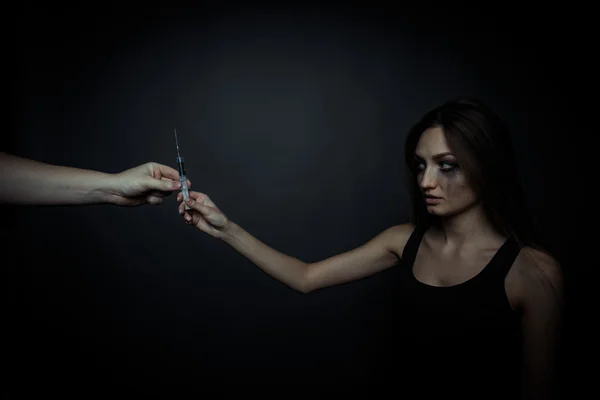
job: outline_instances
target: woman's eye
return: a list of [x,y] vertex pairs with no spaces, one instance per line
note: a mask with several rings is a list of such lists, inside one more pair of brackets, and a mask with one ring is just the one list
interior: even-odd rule
[[455,164],[446,162],[442,162],[440,165],[440,169],[445,172],[454,170],[458,166]]
[[425,169],[425,165],[423,161],[424,160],[422,160],[415,158],[412,163],[412,167],[414,171],[421,171]]

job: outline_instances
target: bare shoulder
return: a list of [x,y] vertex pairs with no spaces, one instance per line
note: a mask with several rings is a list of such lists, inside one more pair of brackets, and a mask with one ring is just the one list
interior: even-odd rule
[[562,286],[562,271],[561,266],[557,260],[547,253],[530,247],[524,247],[519,254],[515,263],[516,269],[520,272],[520,276],[524,283],[531,287],[537,285],[551,285],[557,287]]
[[541,301],[545,302],[551,298],[562,302],[564,284],[562,269],[560,263],[553,257],[549,254],[543,251],[529,247],[524,247],[520,252],[507,278],[512,280],[513,285],[520,304],[523,306],[529,303]]
[[395,225],[389,228],[382,232],[379,236],[384,242],[386,247],[393,252],[400,258],[408,240],[415,229],[415,225],[411,223],[406,223],[404,224]]

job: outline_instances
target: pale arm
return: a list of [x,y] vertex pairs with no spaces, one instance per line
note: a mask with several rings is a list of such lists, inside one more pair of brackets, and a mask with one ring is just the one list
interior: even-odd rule
[[223,238],[224,241],[270,276],[288,286],[302,293],[307,293],[318,289],[350,282],[370,276],[396,264],[399,257],[393,251],[394,240],[402,228],[397,226],[389,228],[362,246],[315,263],[306,263],[275,250],[254,237],[237,225],[232,224]]
[[[351,250],[315,263],[307,263],[278,251],[264,243],[227,218],[207,195],[191,191],[190,198],[186,202],[193,210],[184,211],[184,203],[180,204],[179,211],[189,223],[202,231],[222,240],[270,276],[291,288],[303,293],[364,278],[379,272],[396,264],[403,248],[414,227],[409,224],[393,226],[385,230],[363,245]],[[183,201],[180,193],[177,200]]]
[[148,203],[157,204],[162,203],[162,198],[180,187],[178,172],[170,167],[155,163],[147,163],[123,172],[114,174],[84,169],[49,164],[0,152],[0,203],[36,205],[64,205],[109,204],[132,206]]

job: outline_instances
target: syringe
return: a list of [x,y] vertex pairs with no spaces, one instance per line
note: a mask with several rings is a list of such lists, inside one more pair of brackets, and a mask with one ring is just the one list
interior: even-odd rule
[[[177,152],[177,162],[178,170],[180,178],[180,181],[182,185],[182,191],[184,200],[188,198],[189,196],[188,188],[187,183],[187,179],[184,164],[184,158],[180,156],[177,134],[176,129],[174,128],[176,144]],[[191,209],[186,203],[185,207],[186,211]]]

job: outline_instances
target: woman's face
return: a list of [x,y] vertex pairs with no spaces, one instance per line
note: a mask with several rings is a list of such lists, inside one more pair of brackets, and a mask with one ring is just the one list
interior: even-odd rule
[[417,144],[415,154],[415,169],[417,173],[417,182],[422,192],[428,212],[438,216],[450,216],[463,212],[477,203],[477,196],[468,183],[464,174],[447,144],[443,129],[435,126],[424,131]]

